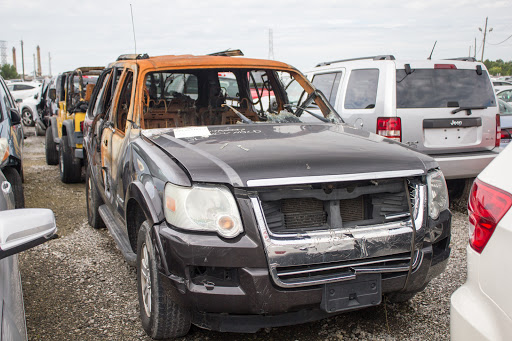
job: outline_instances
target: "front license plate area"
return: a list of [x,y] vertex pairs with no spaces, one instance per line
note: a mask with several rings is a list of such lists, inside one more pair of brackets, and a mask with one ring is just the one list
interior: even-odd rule
[[325,284],[321,305],[321,309],[329,313],[366,307],[380,304],[382,298],[381,281],[381,274],[363,274],[357,275],[356,279],[342,282]]

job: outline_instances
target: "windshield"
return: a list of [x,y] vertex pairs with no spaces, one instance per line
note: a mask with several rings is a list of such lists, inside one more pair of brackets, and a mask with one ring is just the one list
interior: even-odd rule
[[413,69],[411,74],[407,74],[403,68],[396,71],[396,92],[397,108],[435,108],[458,107],[485,107],[496,106],[495,98],[492,86],[486,71],[482,69],[482,74],[478,75],[476,70],[444,69]]
[[[301,115],[308,110],[299,106],[295,100],[296,94],[305,93],[304,98],[311,98],[305,105],[314,103],[318,105],[316,122],[329,121],[323,117],[332,117],[334,110],[327,104],[324,96],[316,94],[301,74],[261,69],[195,69],[183,71],[175,71],[169,70],[146,73],[143,91],[143,114],[141,122],[141,126],[145,129],[208,125],[267,123],[302,123]],[[295,79],[294,86],[285,89],[281,79]]]

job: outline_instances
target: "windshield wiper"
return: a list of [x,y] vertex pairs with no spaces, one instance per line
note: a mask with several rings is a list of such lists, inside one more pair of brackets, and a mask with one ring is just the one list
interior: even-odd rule
[[220,106],[225,107],[227,107],[233,110],[240,118],[243,122],[247,124],[251,124],[255,122],[252,121],[232,106],[227,104],[223,104]]
[[290,104],[285,104],[284,107],[287,108],[291,108],[296,107],[296,108],[301,110],[301,112],[304,111],[308,113],[319,120],[324,121],[322,122],[329,123],[330,121],[330,120],[324,117],[310,111],[301,106],[294,105]]
[[455,109],[450,112],[453,114],[454,114],[461,111],[467,111],[467,113],[466,113],[468,116],[472,114],[471,110],[483,110],[488,108],[485,106],[477,106],[469,107],[471,106],[466,107],[462,107],[462,106],[460,107]]

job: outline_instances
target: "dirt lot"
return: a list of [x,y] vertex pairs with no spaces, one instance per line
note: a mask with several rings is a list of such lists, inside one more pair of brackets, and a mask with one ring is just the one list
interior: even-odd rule
[[[93,230],[87,223],[84,184],[64,185],[60,180],[57,166],[47,166],[44,157],[44,138],[34,136],[33,130],[27,129],[28,137],[25,141],[24,167],[26,180],[24,186],[27,207],[45,207],[53,209],[55,213],[60,237],[20,255],[29,340],[149,340],[142,329],[138,314],[135,270],[128,266],[106,230]],[[184,340],[327,340],[445,340],[449,339],[449,298],[452,292],[465,281],[466,271],[467,215],[455,211],[452,227],[452,255],[446,272],[431,282],[425,291],[406,304],[386,304],[308,324],[264,330],[254,334],[226,334],[208,331],[193,327]]]

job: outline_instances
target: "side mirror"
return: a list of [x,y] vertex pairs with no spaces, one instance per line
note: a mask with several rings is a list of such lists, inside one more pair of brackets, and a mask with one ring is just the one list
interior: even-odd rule
[[11,108],[10,111],[11,125],[16,125],[21,124],[21,117],[17,109],[13,108]]
[[56,233],[57,229],[54,215],[52,210],[48,209],[34,208],[28,209],[19,209],[0,211],[0,259],[4,258],[31,248],[41,244],[50,239]]
[[55,101],[56,99],[56,89],[50,89],[49,92],[49,96],[52,101]]

